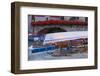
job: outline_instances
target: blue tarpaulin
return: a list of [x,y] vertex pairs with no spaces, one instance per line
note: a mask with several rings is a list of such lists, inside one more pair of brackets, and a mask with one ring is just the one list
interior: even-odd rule
[[56,47],[54,46],[47,46],[47,47],[35,48],[31,49],[32,53],[43,52],[44,51],[48,51],[56,49]]

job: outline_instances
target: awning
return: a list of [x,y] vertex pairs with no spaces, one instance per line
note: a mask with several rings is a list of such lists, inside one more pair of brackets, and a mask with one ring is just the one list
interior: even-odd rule
[[63,20],[49,20],[47,21],[42,21],[32,22],[33,27],[34,26],[39,25],[87,25],[87,22],[85,22],[77,20],[69,20],[71,21]]
[[45,39],[43,44],[46,44],[51,43],[64,41],[69,40],[73,40],[83,38],[88,38],[88,31],[76,31],[72,32],[62,32],[58,33],[46,34]]

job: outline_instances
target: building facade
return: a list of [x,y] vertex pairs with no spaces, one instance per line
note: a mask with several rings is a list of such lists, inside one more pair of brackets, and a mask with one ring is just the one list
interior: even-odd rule
[[75,24],[71,25],[66,25],[68,24],[64,25],[66,24],[62,25],[58,24],[57,25],[51,24],[53,25],[38,25],[36,26],[32,25],[32,22],[46,21],[53,20],[62,20],[67,21],[76,20],[84,22],[88,22],[88,21],[87,17],[77,17],[63,16],[51,16],[37,15],[29,15],[28,18],[29,22],[28,20],[28,30],[29,28],[28,32],[34,34],[44,34],[48,33],[52,32],[50,33],[56,32],[60,32],[75,31],[87,31],[88,30],[88,26],[87,25],[89,24],[83,25],[73,25]]

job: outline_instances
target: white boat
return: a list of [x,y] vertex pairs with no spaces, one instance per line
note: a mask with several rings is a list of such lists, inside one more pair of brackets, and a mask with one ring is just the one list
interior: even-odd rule
[[45,39],[43,43],[45,46],[45,44],[59,42],[69,40],[73,40],[83,38],[88,38],[88,31],[73,31],[69,32],[64,32],[56,33],[46,34]]

